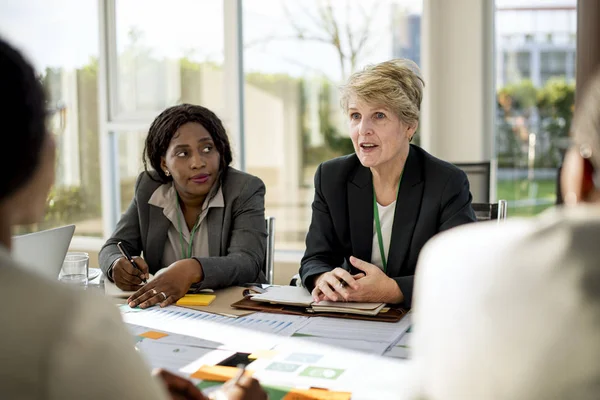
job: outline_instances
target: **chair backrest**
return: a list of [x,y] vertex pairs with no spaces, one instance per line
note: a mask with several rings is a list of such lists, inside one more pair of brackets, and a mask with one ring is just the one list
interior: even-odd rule
[[560,205],[564,203],[562,196],[561,175],[561,173],[563,165],[562,164],[558,167],[557,171],[556,182],[556,205]]
[[489,203],[490,199],[490,192],[491,166],[490,162],[482,162],[478,163],[454,163],[454,165],[465,172],[469,181],[471,193],[473,197],[473,201],[479,203]]
[[471,203],[476,216],[478,222],[481,221],[497,220],[498,223],[502,222],[506,219],[507,215],[507,204],[506,200],[499,200],[498,203]]
[[266,255],[265,259],[264,272],[268,284],[273,284],[274,280],[274,254],[275,248],[274,244],[275,236],[275,217],[266,217],[267,239]]

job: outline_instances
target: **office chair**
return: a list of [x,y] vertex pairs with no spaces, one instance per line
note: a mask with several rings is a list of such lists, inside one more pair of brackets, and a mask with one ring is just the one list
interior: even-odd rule
[[499,200],[498,203],[472,203],[472,207],[475,213],[478,222],[481,221],[497,220],[499,224],[506,219],[507,215],[507,200]]
[[275,238],[275,217],[266,217],[265,219],[267,230],[267,242],[265,262],[264,269],[263,271],[267,280],[267,284],[273,284],[274,280],[274,254],[275,248],[274,244]]
[[473,201],[479,203],[489,203],[490,199],[491,162],[481,162],[479,163],[452,163],[457,167],[465,172],[469,181],[470,191],[473,197]]
[[[471,203],[476,216],[478,222],[492,220],[497,220],[499,224],[504,221],[507,217],[507,200],[499,200],[498,203]],[[290,282],[290,286],[302,286],[299,274],[295,274],[292,278]]]
[[561,173],[563,165],[562,164],[557,168],[556,185],[556,205],[560,205],[564,203],[562,196],[561,179]]

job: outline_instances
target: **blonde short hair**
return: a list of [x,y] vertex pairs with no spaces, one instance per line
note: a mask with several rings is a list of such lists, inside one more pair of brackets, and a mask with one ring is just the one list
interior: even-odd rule
[[351,75],[346,84],[341,87],[341,106],[347,112],[350,98],[354,96],[363,101],[389,108],[406,124],[413,125],[419,121],[420,106],[422,101],[424,84],[419,67],[414,62],[407,59],[394,59],[373,65],[369,65],[362,70]]
[[576,106],[575,113],[571,128],[572,138],[576,145],[582,146],[586,146],[586,152],[590,152],[589,156],[590,160],[595,168],[600,168],[600,69],[598,69],[584,89],[584,92]]

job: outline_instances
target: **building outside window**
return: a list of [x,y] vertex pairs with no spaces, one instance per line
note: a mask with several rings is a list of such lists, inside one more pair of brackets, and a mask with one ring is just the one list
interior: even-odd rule
[[[267,186],[266,213],[277,218],[277,248],[301,251],[310,220],[314,173],[320,162],[353,152],[344,115],[339,107],[338,87],[353,72],[369,64],[403,56],[421,64],[421,1],[400,0],[338,1],[243,0],[241,14],[242,27],[244,152],[245,170],[262,178]],[[115,43],[109,54],[108,132],[115,140],[113,160],[118,189],[114,197],[122,211],[132,198],[134,180],[142,169],[143,142],[150,122],[163,108],[184,102],[201,104],[217,112],[230,132],[236,130],[229,94],[240,89],[227,66],[232,63],[224,41],[233,29],[226,29],[227,13],[223,1],[173,0],[167,8],[161,0],[102,0],[113,8],[106,30]],[[576,0],[537,1],[496,0],[496,63],[497,115],[494,136],[497,163],[497,197],[509,200],[509,215],[534,215],[555,202],[555,181],[572,115],[575,68]],[[111,233],[104,231],[100,173],[100,130],[99,56],[99,1],[57,0],[51,4],[40,0],[26,2],[7,0],[0,5],[0,33],[23,49],[34,63],[48,95],[48,128],[55,134],[58,147],[56,184],[51,194],[45,222],[22,231],[76,223],[76,235],[101,237]],[[234,149],[239,150],[235,135],[231,136]]]
[[574,97],[576,31],[576,0],[551,1],[535,0],[522,1],[508,0],[496,0],[496,82],[497,102],[495,148],[498,166],[497,175],[497,198],[508,200],[509,216],[534,215],[555,204],[557,169],[562,162],[573,111]]
[[267,187],[266,213],[277,218],[276,242],[278,249],[303,250],[305,237],[310,223],[313,194],[313,176],[320,162],[354,152],[348,133],[347,120],[340,108],[338,88],[350,74],[370,63],[380,62],[396,57],[410,58],[419,63],[419,50],[421,1],[368,0],[330,1],[309,1],[281,0],[275,1],[243,0],[245,86],[245,138],[247,171],[262,178]]
[[37,225],[19,228],[18,234],[73,223],[77,224],[76,235],[85,236],[102,236],[102,208],[100,192],[98,134],[99,130],[97,108],[98,97],[97,76],[99,50],[98,45],[98,24],[97,5],[96,1],[58,0],[51,2],[36,0],[25,2],[14,0],[5,0],[0,3],[0,35],[18,46],[34,65],[47,94],[48,128],[55,138],[57,144],[56,183],[50,192],[45,220]]

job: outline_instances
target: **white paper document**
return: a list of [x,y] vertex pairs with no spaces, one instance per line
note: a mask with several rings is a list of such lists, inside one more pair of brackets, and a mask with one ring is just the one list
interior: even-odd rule
[[410,359],[410,349],[406,347],[400,346],[394,346],[383,354],[386,357],[401,359]]
[[185,321],[203,321],[212,322],[249,329],[262,332],[290,336],[308,320],[308,317],[267,313],[255,313],[247,316],[236,318],[227,317],[219,315],[195,310],[176,306],[172,306],[165,308],[153,307],[139,312],[127,310],[128,305],[121,306],[123,315],[136,317],[144,321],[152,320],[156,322],[160,322],[165,324],[165,328],[171,323]]
[[274,314],[257,313],[238,318],[231,318],[218,315],[175,306],[170,306],[162,309],[157,307],[139,311],[130,309],[126,306],[121,306],[123,320],[128,323],[204,339],[219,344],[216,348],[247,352],[268,349],[278,343],[280,337],[290,336],[307,323],[308,318],[299,316]]
[[338,302],[326,301],[314,302],[311,294],[304,288],[289,286],[271,286],[263,293],[254,295],[250,298],[254,301],[311,308],[316,312],[344,312],[362,315],[377,315],[384,307],[385,303]]
[[[112,297],[123,298],[127,298],[132,295],[136,293],[136,291],[124,291],[116,286],[116,284],[112,282],[107,278],[104,282],[105,286],[105,295]],[[156,274],[149,274],[149,279],[146,281],[148,282],[152,281],[155,277],[157,277],[166,270],[168,269],[168,266],[157,271]],[[142,288],[145,284],[141,284],[138,288]],[[211,289],[207,292],[213,292]]]
[[403,318],[405,329],[404,327],[404,331],[397,341],[382,355],[389,357],[403,359],[411,359],[411,336],[412,324],[411,315],[410,313]]
[[291,305],[309,307],[314,301],[311,294],[304,288],[292,286],[270,286],[265,293],[257,294],[252,296],[252,300],[262,302],[270,302],[278,304]]
[[336,339],[357,340],[385,343],[389,346],[395,342],[403,334],[406,329],[405,324],[401,322],[406,318],[394,323],[356,320],[318,317],[312,317],[309,322],[296,332],[296,335],[324,337]]
[[368,315],[375,316],[385,307],[385,303],[369,303],[347,302],[342,302],[320,301],[322,302],[312,304],[311,307],[315,312],[335,312],[342,313],[346,312],[359,315]]
[[[105,295],[111,297],[123,298],[127,298],[136,293],[136,291],[125,291],[117,287],[115,283],[111,282],[107,277],[104,282]],[[154,279],[154,275],[150,274],[149,279],[146,281],[149,282]],[[142,284],[138,286],[141,289],[144,285]]]
[[157,341],[149,340],[143,340],[136,345],[144,358],[151,368],[163,368],[173,372],[177,371],[209,353],[213,351],[213,349],[204,348],[161,343]]
[[402,359],[411,359],[411,347],[410,343],[411,337],[411,333],[406,333],[408,334],[403,335],[401,339],[394,345],[389,348],[383,355],[387,357],[397,358]]
[[199,338],[159,330],[137,325],[127,324],[125,325],[134,338],[136,343],[135,347],[141,354],[151,368],[164,368],[174,372],[191,363],[200,360],[205,360],[210,358],[210,362],[217,363],[230,356],[233,353],[214,350],[221,344],[219,343]]
[[[179,346],[198,347],[208,349],[217,349],[222,343],[196,337],[173,333],[163,330],[152,329],[152,332],[162,333],[166,335],[154,340],[154,341],[158,343],[174,345],[175,346]],[[150,331],[150,328],[138,325],[129,324],[125,324],[128,330],[136,339],[138,343],[142,340],[145,340],[143,335]]]
[[317,343],[303,343],[301,346],[295,338],[288,338],[281,344],[273,349],[274,357],[260,359],[248,365],[248,369],[254,371],[254,377],[258,379],[265,384],[300,388],[317,387],[326,389],[352,392],[352,399],[398,399],[401,391],[405,391],[410,385],[409,369],[407,363],[383,357],[364,354],[359,352],[336,348]]
[[311,336],[304,336],[302,337],[294,336],[291,338],[299,340],[299,346],[303,345],[303,341],[306,341],[314,343],[319,343],[341,348],[349,350],[353,350],[369,354],[381,355],[389,349],[389,344],[385,342],[375,342],[363,340],[343,339],[325,337]]

